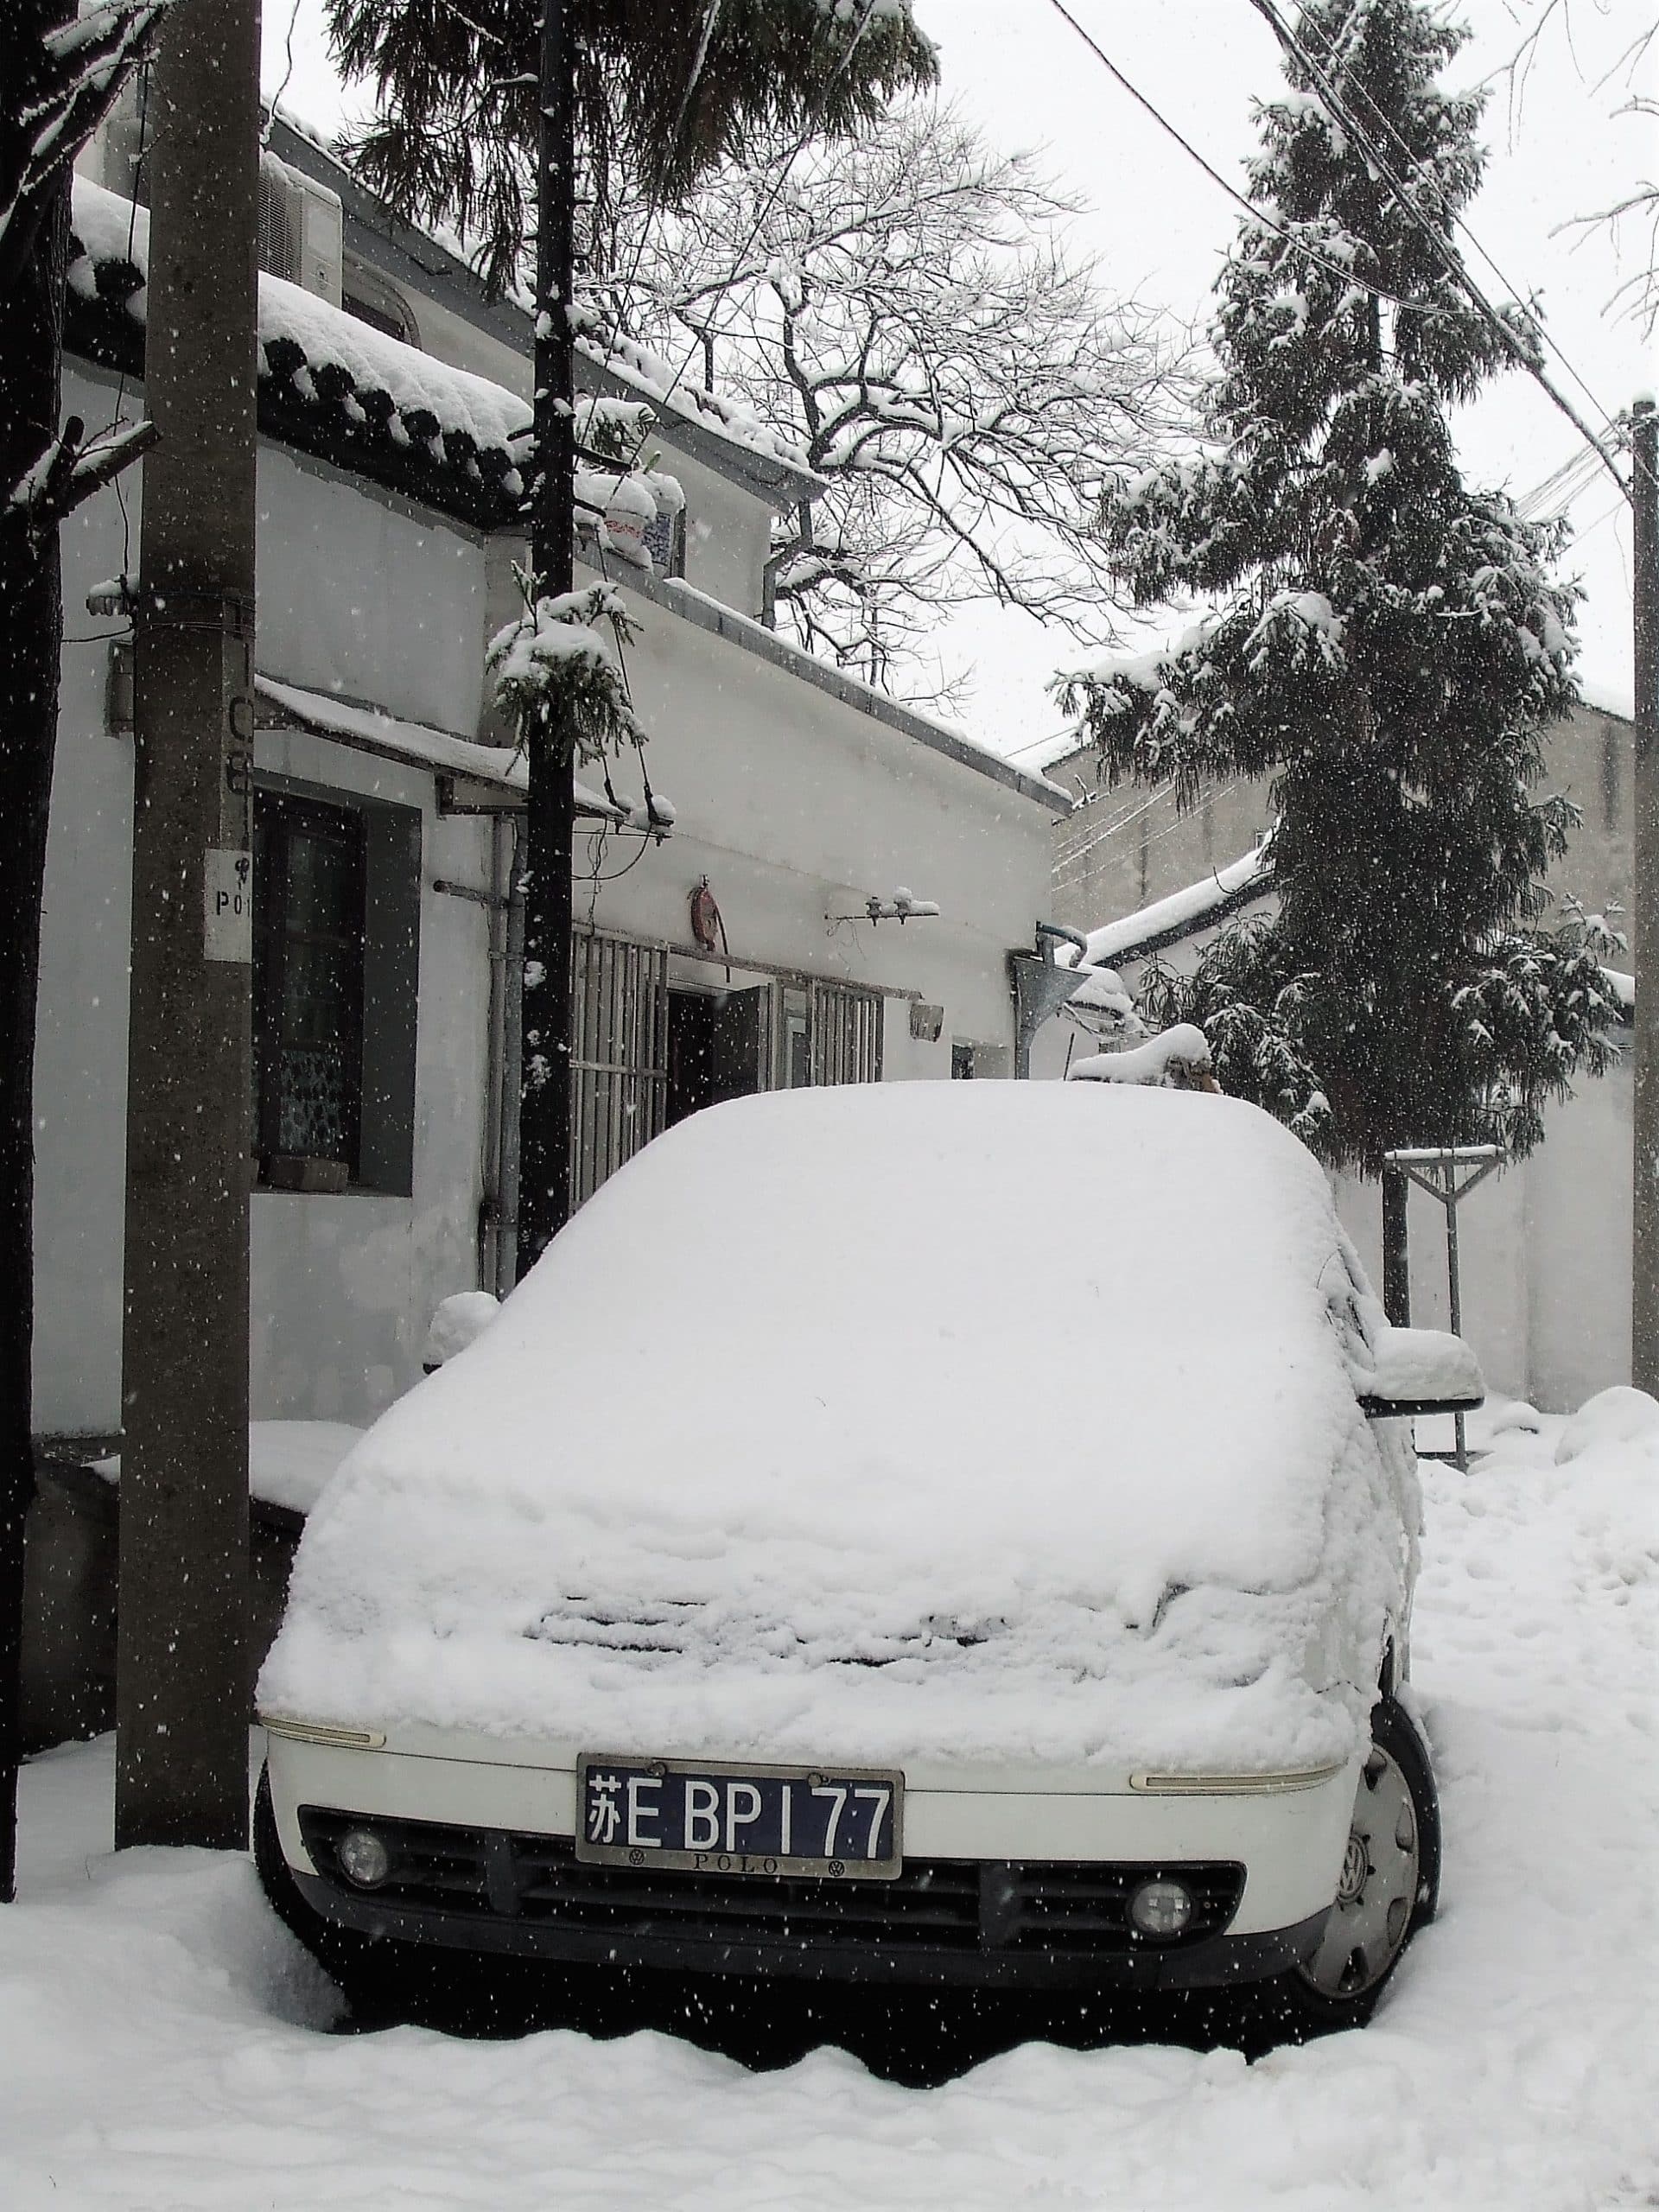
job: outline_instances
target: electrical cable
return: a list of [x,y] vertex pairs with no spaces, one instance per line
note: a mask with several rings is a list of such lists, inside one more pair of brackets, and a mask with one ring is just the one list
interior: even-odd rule
[[[671,156],[677,155],[692,99],[702,73],[712,39],[724,0],[708,0],[698,48],[678,106],[670,140]],[[651,205],[637,240],[632,261],[622,289],[625,299],[632,290],[653,225],[664,211],[659,206]],[[613,324],[605,355],[600,365],[601,373],[608,369],[622,333],[620,314]],[[643,440],[634,459],[643,448]]]
[[[145,60],[138,69],[138,144],[133,164],[126,254],[128,264],[134,264],[137,223],[143,171],[149,149],[149,61]],[[124,588],[130,573],[131,519],[119,473],[111,480],[122,521],[123,545],[121,579]],[[119,372],[114,416],[109,428],[111,434],[120,427],[127,386],[127,373],[124,364]]]
[[1534,360],[1473,279],[1446,238],[1416,206],[1394,168],[1281,16],[1274,0],[1249,0],[1249,4],[1268,22],[1287,52],[1300,60],[1313,80],[1332,119],[1349,133],[1406,216],[1430,243],[1446,272],[1518,365],[1526,370],[1589,445],[1594,448],[1609,473],[1628,498],[1630,493],[1611,455],[1537,361]]
[[266,117],[260,137],[260,150],[262,155],[269,151],[278,105],[291,83],[295,68],[294,42],[298,16],[304,0],[294,0],[285,40],[285,67],[283,77],[267,105]]
[[[1421,175],[1434,193],[1446,218],[1463,232],[1478,254],[1512,296],[1542,342],[1550,347],[1605,423],[1614,423],[1618,417],[1606,408],[1539,316],[1523,303],[1522,292],[1495,260],[1465,216],[1452,207],[1436,176],[1408,146],[1394,122],[1387,116],[1364,86],[1357,83],[1354,88],[1416,175]],[[1337,59],[1334,35],[1327,40],[1324,59],[1330,63]],[[1261,0],[1251,0],[1251,4],[1271,16],[1271,0],[1264,9]]]
[[1050,4],[1071,27],[1115,80],[1239,207],[1253,219],[1345,286],[1381,300],[1400,310],[1433,319],[1445,311],[1421,302],[1402,300],[1339,263],[1326,258],[1234,187],[1117,67],[1063,0],[1050,0]]

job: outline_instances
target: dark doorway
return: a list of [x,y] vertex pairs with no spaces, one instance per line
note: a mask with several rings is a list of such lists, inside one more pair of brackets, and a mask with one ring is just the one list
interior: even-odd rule
[[770,990],[765,986],[711,992],[672,989],[669,992],[667,1126],[671,1126],[701,1108],[762,1090]]
[[668,1014],[668,1071],[665,1125],[671,1127],[711,1102],[715,1001],[711,994],[670,990]]

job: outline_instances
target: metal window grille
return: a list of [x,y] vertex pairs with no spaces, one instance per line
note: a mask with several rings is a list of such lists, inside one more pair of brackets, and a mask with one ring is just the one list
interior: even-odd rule
[[810,987],[811,1081],[817,1085],[880,1081],[880,1077],[883,1002],[880,995],[851,987],[813,982]]
[[595,933],[577,935],[572,954],[573,1068],[571,1176],[573,1205],[581,1205],[613,1173],[665,1127],[668,1075],[668,1000],[666,950]]

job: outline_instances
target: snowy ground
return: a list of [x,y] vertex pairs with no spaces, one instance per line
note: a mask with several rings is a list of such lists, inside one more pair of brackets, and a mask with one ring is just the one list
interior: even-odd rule
[[763,2074],[654,2031],[606,2042],[564,2030],[507,2041],[465,2041],[419,2028],[331,2036],[332,1994],[265,1911],[245,1863],[193,1853],[109,1853],[110,1755],[104,1744],[49,1755],[26,1773],[21,1903],[0,1910],[0,2201],[8,2208],[217,2208],[683,2207],[689,2212],[1040,2205],[1249,2212],[1253,2206],[1586,2212],[1659,2204],[1659,2037],[1654,2031],[1659,1690],[1659,1431],[1621,1440],[1605,1420],[1590,1433],[1503,1429],[1468,1477],[1433,1469],[1415,1653],[1419,1697],[1439,1763],[1447,1838],[1441,1918],[1414,1949],[1371,2028],[1257,2060],[1150,2042],[1079,2051],[1027,2044],[931,2090],[896,2087],[834,2049]]

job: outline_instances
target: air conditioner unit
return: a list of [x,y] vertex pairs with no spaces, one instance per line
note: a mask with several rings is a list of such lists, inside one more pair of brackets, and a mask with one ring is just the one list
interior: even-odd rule
[[261,157],[259,181],[259,265],[269,273],[306,289],[337,308],[340,306],[343,255],[343,220],[340,196],[267,151]]

